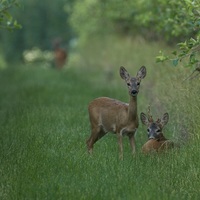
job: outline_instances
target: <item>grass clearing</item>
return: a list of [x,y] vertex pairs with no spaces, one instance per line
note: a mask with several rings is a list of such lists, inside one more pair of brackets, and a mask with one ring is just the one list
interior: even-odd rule
[[[0,72],[0,92],[1,96],[0,103],[0,178],[0,199],[110,199],[198,199],[200,194],[199,190],[200,186],[199,179],[200,170],[199,165],[199,123],[200,117],[199,112],[198,79],[191,82],[181,83],[189,70],[183,68],[155,65],[154,57],[160,48],[160,44],[148,44],[141,40],[133,41],[129,39],[119,40],[107,40],[104,48],[98,47],[104,43],[93,43],[94,53],[86,49],[74,63],[80,63],[73,67],[69,62],[69,68],[62,71],[55,71],[51,69],[45,69],[40,66],[18,66],[4,70]],[[148,156],[141,154],[140,150],[146,139],[146,127],[140,125],[136,138],[136,144],[137,154],[132,158],[128,140],[124,137],[124,161],[119,161],[118,156],[118,147],[115,135],[109,134],[95,144],[93,157],[88,156],[85,143],[90,131],[87,109],[88,102],[99,96],[107,96],[128,102],[129,98],[126,87],[118,74],[120,65],[124,65],[134,75],[141,65],[145,65],[147,69],[147,76],[142,82],[138,102],[138,112],[146,112],[147,106],[151,104],[153,114],[158,117],[167,111],[170,116],[170,120],[164,131],[167,138],[179,141],[183,138],[183,144],[180,149],[172,150],[163,154]],[[112,70],[111,79],[107,69]],[[123,55],[119,56],[123,50]]]

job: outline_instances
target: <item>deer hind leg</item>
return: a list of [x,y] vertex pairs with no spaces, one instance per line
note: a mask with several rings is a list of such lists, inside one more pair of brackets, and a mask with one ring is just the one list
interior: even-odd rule
[[91,135],[90,137],[86,142],[88,150],[89,153],[91,154],[93,150],[93,145],[107,133],[108,132],[105,132],[99,125],[98,127],[92,128]]

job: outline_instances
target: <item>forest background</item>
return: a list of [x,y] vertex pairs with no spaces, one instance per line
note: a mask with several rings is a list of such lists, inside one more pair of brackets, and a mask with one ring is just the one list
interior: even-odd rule
[[[138,36],[142,37],[149,41],[161,41],[169,45],[173,46],[177,43],[182,51],[177,56],[177,51],[172,51],[176,58],[180,58],[185,56],[189,52],[191,64],[197,63],[197,59],[195,59],[195,53],[199,44],[199,1],[182,1],[178,2],[172,1],[168,2],[163,0],[152,0],[147,3],[143,1],[135,1],[127,0],[123,2],[119,0],[115,1],[97,1],[93,0],[81,1],[73,1],[61,0],[48,4],[48,0],[41,1],[35,0],[22,1],[10,0],[1,0],[1,10],[2,16],[0,20],[2,30],[0,35],[1,43],[1,56],[6,62],[11,61],[22,60],[22,56],[25,50],[30,50],[35,47],[43,51],[48,50],[52,50],[53,41],[59,37],[62,41],[63,45],[70,50],[77,44],[82,45],[86,44],[92,38],[101,38],[109,36],[130,37],[134,38]],[[162,54],[157,60],[162,61],[169,59]],[[7,29],[11,30],[14,28],[19,28],[19,30],[8,33]],[[180,59],[174,60],[174,65],[176,65]],[[192,52],[188,51],[193,48]]]

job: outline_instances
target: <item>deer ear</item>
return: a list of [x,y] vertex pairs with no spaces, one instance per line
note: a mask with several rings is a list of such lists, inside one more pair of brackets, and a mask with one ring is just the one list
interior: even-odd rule
[[140,114],[140,117],[141,121],[144,125],[148,126],[149,123],[148,118],[143,112]]
[[130,76],[126,69],[122,66],[120,68],[120,75],[122,79],[127,80],[131,77]]
[[146,74],[146,67],[144,66],[142,66],[138,72],[137,75],[137,77],[141,79],[145,78]]
[[169,119],[169,114],[167,113],[165,113],[162,118],[161,121],[162,126],[164,126],[168,123]]

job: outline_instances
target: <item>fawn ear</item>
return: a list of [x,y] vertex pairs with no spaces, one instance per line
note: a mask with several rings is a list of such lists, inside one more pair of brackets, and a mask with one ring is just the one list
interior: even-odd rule
[[130,76],[126,69],[122,66],[120,68],[120,75],[122,79],[127,80],[131,77]]
[[137,77],[141,79],[145,78],[146,74],[146,67],[144,66],[142,66],[138,72],[137,75]]
[[169,114],[167,113],[165,113],[162,118],[161,121],[162,126],[164,126],[168,123],[169,119]]
[[140,117],[141,121],[144,125],[148,126],[149,123],[148,118],[143,112],[140,114]]

